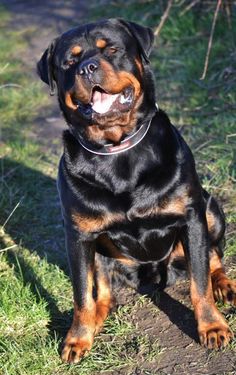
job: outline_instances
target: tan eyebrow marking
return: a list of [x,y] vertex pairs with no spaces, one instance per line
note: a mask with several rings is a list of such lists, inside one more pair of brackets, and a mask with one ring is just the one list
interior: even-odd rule
[[81,46],[77,45],[75,46],[71,49],[72,56],[73,55],[78,55],[82,50]]
[[106,41],[102,39],[98,39],[96,42],[96,47],[101,48],[102,48],[106,47],[107,43]]

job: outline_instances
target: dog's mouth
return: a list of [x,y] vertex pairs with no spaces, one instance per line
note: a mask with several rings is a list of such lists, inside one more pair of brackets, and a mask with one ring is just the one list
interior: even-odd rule
[[123,112],[128,111],[131,107],[133,102],[134,96],[134,90],[131,86],[127,87],[120,93],[112,94],[107,91],[100,86],[96,85],[92,88],[90,103],[86,104],[82,103],[77,99],[73,99],[73,102],[77,105],[77,110],[87,115],[93,112],[98,115],[102,116],[112,114],[115,112]]
[[130,87],[125,88],[122,92],[115,94],[111,94],[107,92],[99,86],[95,86],[92,91],[91,104],[93,111],[94,111],[99,114],[105,114],[112,111],[123,111],[129,109],[132,103],[133,99],[133,89]]

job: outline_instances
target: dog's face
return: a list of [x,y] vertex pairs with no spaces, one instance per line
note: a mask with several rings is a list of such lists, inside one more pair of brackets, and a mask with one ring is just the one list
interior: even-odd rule
[[136,125],[138,118],[145,115],[141,109],[142,105],[146,108],[156,102],[152,79],[148,64],[148,59],[153,41],[153,34],[151,30],[136,24],[116,19],[111,19],[86,25],[72,29],[53,41],[42,57],[38,64],[38,71],[42,80],[50,85],[52,91],[55,81],[57,85],[59,103],[68,123],[77,128],[81,125],[81,132],[90,140],[96,141],[108,139],[118,143],[124,132],[129,133]]

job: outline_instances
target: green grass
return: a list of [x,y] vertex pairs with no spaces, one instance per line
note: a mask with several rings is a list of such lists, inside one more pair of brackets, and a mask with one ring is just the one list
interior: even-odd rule
[[[49,102],[40,82],[35,80],[19,57],[28,47],[23,36],[34,31],[29,29],[18,32],[8,30],[7,25],[12,16],[0,8],[0,115],[1,119],[0,206],[0,328],[0,374],[6,375],[45,374],[90,374],[111,372],[120,369],[130,375],[137,366],[137,360],[151,362],[162,354],[163,348],[148,334],[139,334],[133,323],[132,316],[136,310],[148,305],[149,301],[146,297],[139,297],[135,303],[121,307],[106,320],[104,331],[96,338],[92,353],[77,366],[68,366],[61,363],[59,356],[59,347],[72,318],[72,293],[64,247],[63,229],[61,224],[60,209],[56,189],[56,179],[58,156],[43,147],[40,139],[36,140],[32,135],[37,117],[49,113]],[[236,218],[235,211],[236,199],[235,180],[236,148],[235,125],[235,93],[233,89],[233,76],[226,74],[236,63],[232,35],[223,16],[219,16],[206,80],[200,81],[207,46],[212,14],[205,13],[199,18],[191,12],[179,17],[179,6],[175,5],[155,44],[151,60],[154,67],[157,84],[157,96],[159,105],[168,112],[172,120],[182,132],[193,150],[203,185],[223,202],[228,224],[226,251],[227,256],[236,255],[235,235],[236,231]],[[163,12],[157,1],[123,1],[119,0],[93,9],[92,18],[119,16],[155,27]],[[235,310],[227,313],[231,326],[236,330]],[[235,276],[236,270],[232,267],[229,271]],[[230,347],[235,351],[235,339]]]

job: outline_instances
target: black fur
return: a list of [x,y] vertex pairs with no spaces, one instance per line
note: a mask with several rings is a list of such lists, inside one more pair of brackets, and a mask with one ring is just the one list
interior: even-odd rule
[[[104,266],[104,272],[110,283],[115,280],[125,281],[138,289],[142,284],[157,283],[162,287],[175,281],[175,277],[186,273],[186,261],[192,278],[196,284],[199,295],[205,298],[209,276],[209,258],[213,245],[221,259],[222,255],[220,244],[224,234],[224,217],[216,201],[202,189],[195,167],[193,156],[187,144],[162,110],[157,111],[153,75],[147,63],[154,37],[150,29],[126,21],[113,19],[78,27],[69,31],[53,42],[38,64],[38,70],[42,79],[52,87],[52,78],[56,81],[60,106],[70,129],[64,133],[64,153],[60,163],[58,185],[65,227],[67,248],[71,270],[75,301],[79,308],[83,308],[87,289],[86,279],[88,270],[93,268],[95,255]],[[77,108],[69,108],[65,101],[66,93],[70,93],[73,102],[83,89],[76,83],[79,78],[84,90],[91,96],[95,87],[103,88],[109,86],[104,68],[108,63],[112,72],[127,72],[140,83],[140,96],[135,98],[130,111],[135,113],[132,126],[122,124],[123,114],[118,111],[102,115],[95,113],[87,99],[83,101],[79,96],[79,104]],[[151,120],[150,129],[142,141],[132,149],[116,155],[99,156],[89,152],[80,145],[79,139],[83,138],[98,150],[101,145],[111,142],[118,145],[121,140],[138,129],[140,125]],[[102,235],[119,250],[120,254],[127,262],[113,258],[108,247],[99,242]],[[92,63],[96,65],[96,71],[84,77],[79,73],[82,63]],[[112,133],[112,138],[106,131],[103,137],[90,137],[89,132],[94,125],[99,132],[109,129]],[[205,213],[210,212],[215,218],[216,225],[210,232]],[[170,257],[178,243],[182,244],[185,255]],[[71,56],[71,48],[77,44],[82,48],[78,56]],[[105,48],[96,48],[96,39],[106,40]],[[121,131],[120,139],[112,140]],[[89,230],[83,229],[82,225],[89,225]],[[109,50],[110,46],[115,46],[118,50]],[[75,335],[80,335],[78,326]],[[110,89],[113,93],[112,83]]]

